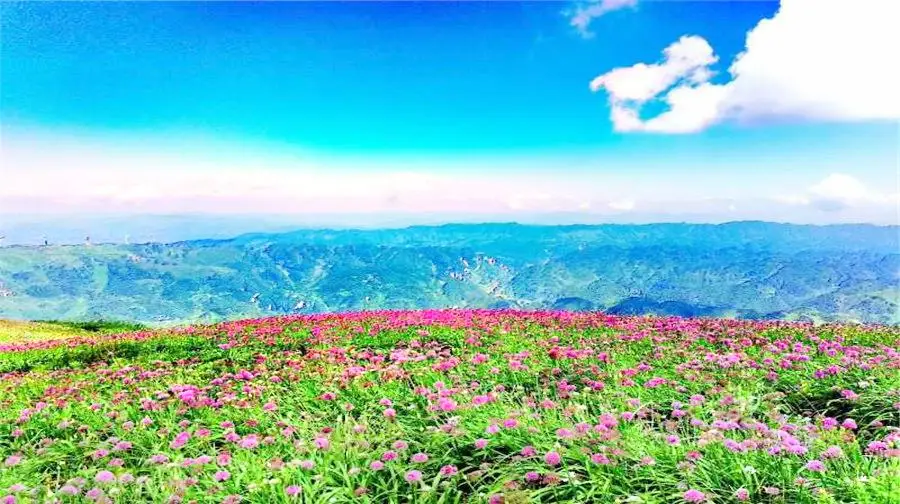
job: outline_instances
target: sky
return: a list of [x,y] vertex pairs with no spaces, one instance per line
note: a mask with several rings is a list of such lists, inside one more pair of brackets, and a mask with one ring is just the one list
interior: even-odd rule
[[881,0],[709,1],[596,0],[580,2],[198,2],[0,2],[0,227],[31,218],[56,223],[85,216],[164,215],[249,216],[314,225],[372,225],[451,221],[616,222],[765,220],[804,223],[900,223],[900,75],[893,66],[900,37],[893,24],[900,16],[900,4]]

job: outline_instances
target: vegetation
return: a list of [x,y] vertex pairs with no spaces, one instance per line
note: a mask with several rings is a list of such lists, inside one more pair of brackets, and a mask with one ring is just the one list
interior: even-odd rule
[[859,226],[802,226],[747,222],[722,225],[661,224],[641,226],[587,226],[455,225],[372,231],[300,231],[291,233],[250,235],[228,240],[199,240],[166,244],[22,247],[0,247],[0,315],[10,318],[84,320],[111,318],[169,325],[271,315],[385,309],[462,308],[494,308],[600,310],[615,314],[642,314],[889,323],[900,323],[898,227]]
[[46,341],[26,337],[0,346],[0,490],[9,502],[344,502],[449,503],[453,502],[680,503],[688,502],[825,503],[900,504],[900,331],[897,327],[605,315],[594,313],[448,310],[295,316],[116,334],[94,332]]

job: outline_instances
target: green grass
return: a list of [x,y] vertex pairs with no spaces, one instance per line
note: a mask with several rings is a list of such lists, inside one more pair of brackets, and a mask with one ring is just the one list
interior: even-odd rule
[[[25,502],[43,502],[75,489],[81,497],[96,487],[96,500],[115,502],[225,502],[228,495],[239,495],[243,502],[485,503],[493,495],[508,503],[683,503],[686,490],[701,490],[710,503],[736,502],[735,491],[746,488],[754,503],[900,504],[900,457],[871,452],[871,443],[886,442],[891,450],[900,449],[893,433],[900,428],[900,376],[894,364],[900,341],[898,328],[783,325],[726,321],[461,311],[457,312],[403,312],[234,322],[185,330],[146,330],[118,336],[121,325],[32,324],[78,338],[41,344],[23,328],[22,346],[0,353],[0,459],[0,489]],[[786,435],[808,450],[795,456],[768,450],[787,446]],[[856,427],[825,428],[825,417],[856,421]],[[379,471],[370,467],[392,449],[400,455]],[[725,439],[754,444],[738,453],[726,446]],[[823,460],[824,473],[804,468],[810,460]],[[410,470],[422,471],[422,482],[407,482]],[[549,451],[561,454],[558,466],[544,460]],[[182,447],[172,444],[182,432],[191,434]],[[441,409],[441,396],[455,401],[455,408]],[[427,453],[427,462],[411,462],[412,453]],[[442,476],[441,467],[454,465],[459,473]],[[840,447],[840,456],[826,458],[826,448]],[[815,373],[835,367],[841,371],[816,378]],[[94,481],[110,470],[116,481]],[[216,481],[218,471],[229,471],[228,480]],[[327,449],[314,446],[318,439],[328,439]],[[387,399],[397,416],[386,417]],[[295,486],[302,492],[293,498],[286,491]],[[485,448],[475,446],[479,438],[490,440]],[[521,454],[530,445],[537,454]],[[408,447],[392,448],[401,439]],[[540,481],[526,479],[534,471]]]

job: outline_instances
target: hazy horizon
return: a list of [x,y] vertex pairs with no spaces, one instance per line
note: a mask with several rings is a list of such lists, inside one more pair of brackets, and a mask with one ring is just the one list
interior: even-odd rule
[[305,221],[285,216],[224,216],[212,214],[174,214],[170,215],[107,216],[103,215],[70,216],[64,223],[18,215],[13,222],[4,222],[0,232],[0,246],[41,245],[45,240],[52,245],[83,245],[88,237],[91,244],[162,243],[210,239],[228,239],[255,233],[284,233],[301,230],[357,230],[368,231],[461,225],[513,225],[550,227],[557,226],[631,226],[673,224],[712,226],[747,223],[820,227],[839,226],[868,226],[898,228],[898,244],[900,244],[900,225],[857,222],[818,224],[745,219],[714,221],[679,219],[675,215],[669,220],[633,220],[634,215],[625,218],[588,221],[578,219],[576,214],[567,219],[553,215],[534,215],[532,219],[504,220],[499,217],[492,220],[480,215],[444,220],[424,216],[418,219],[411,219],[407,216],[398,216],[392,219],[383,215],[380,221],[365,221],[364,216],[351,217],[337,216],[330,220]]

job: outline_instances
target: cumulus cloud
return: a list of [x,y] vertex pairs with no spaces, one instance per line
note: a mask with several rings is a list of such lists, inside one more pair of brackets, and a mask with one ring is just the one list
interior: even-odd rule
[[[896,71],[896,48],[900,46],[900,31],[895,28],[900,15],[900,3],[880,0],[860,0],[850,3],[833,0],[782,0],[779,10],[772,18],[762,20],[747,34],[744,51],[735,58],[728,71],[730,80],[714,84],[712,66],[719,60],[706,40],[696,35],[685,36],[664,49],[661,62],[614,69],[592,80],[589,87],[594,91],[606,90],[611,106],[611,119],[615,130],[678,133],[695,132],[724,121],[749,122],[772,120],[857,121],[898,119],[900,115],[900,72]],[[646,119],[641,117],[642,106],[651,101],[659,101],[668,106],[666,111]]]
[[590,0],[590,1],[579,3],[574,10],[568,13],[570,17],[570,23],[583,37],[588,38],[592,37],[593,33],[588,29],[593,20],[613,11],[628,7],[632,7],[637,4],[637,0]]

